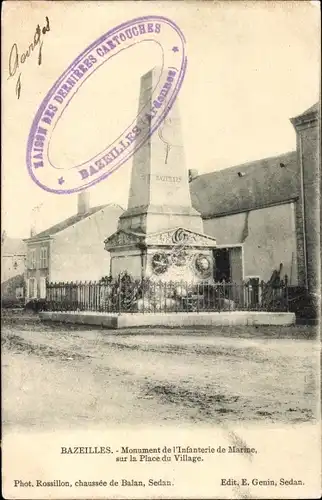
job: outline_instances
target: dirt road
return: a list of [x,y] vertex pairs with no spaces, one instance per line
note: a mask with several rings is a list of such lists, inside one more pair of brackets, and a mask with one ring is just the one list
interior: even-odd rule
[[113,334],[103,330],[87,329],[77,330],[72,327],[40,324],[36,317],[18,321],[5,321],[2,334],[3,354],[3,423],[7,428],[54,427],[74,428],[88,424],[152,424],[160,425],[175,424],[211,423],[227,421],[264,420],[284,422],[302,422],[316,418],[319,345],[312,340],[281,338],[274,330],[249,334],[246,330],[243,336],[225,331],[192,331],[183,336],[178,332],[163,329],[152,335],[143,330],[140,335]]

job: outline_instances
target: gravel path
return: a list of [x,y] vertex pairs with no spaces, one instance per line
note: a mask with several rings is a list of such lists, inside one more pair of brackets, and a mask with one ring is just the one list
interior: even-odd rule
[[314,419],[317,412],[317,393],[319,358],[318,344],[312,340],[272,338],[268,335],[245,334],[243,339],[223,331],[216,332],[193,331],[183,336],[174,331],[161,330],[150,336],[143,330],[140,335],[114,335],[102,330],[86,329],[41,324],[34,319],[26,318],[23,323],[18,321],[5,322],[2,335],[3,355],[3,422],[6,427],[71,428],[104,424],[148,424],[165,425],[169,424],[184,425],[196,423],[222,423],[230,421],[261,420],[295,423]]

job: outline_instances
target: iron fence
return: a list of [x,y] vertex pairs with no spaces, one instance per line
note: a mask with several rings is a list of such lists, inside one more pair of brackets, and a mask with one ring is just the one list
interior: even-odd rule
[[206,283],[192,283],[183,281],[177,282],[165,282],[148,279],[134,280],[127,275],[117,279],[108,279],[97,282],[48,283],[46,291],[46,309],[53,311],[93,311],[109,313],[131,313],[138,312],[142,313],[171,312],[202,312],[239,310],[262,311],[288,311],[289,306],[287,277],[274,285],[262,281],[255,285],[248,283]]

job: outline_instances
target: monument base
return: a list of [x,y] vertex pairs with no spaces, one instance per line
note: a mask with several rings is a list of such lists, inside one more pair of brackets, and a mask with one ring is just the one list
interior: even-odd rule
[[163,327],[180,328],[180,335],[189,334],[191,335],[191,331],[182,329],[182,327],[193,327],[204,326],[208,327],[217,326],[290,326],[295,324],[295,314],[287,312],[263,312],[241,311],[232,311],[228,312],[180,313],[164,313],[132,314],[128,313],[120,314],[110,314],[94,312],[43,312],[39,313],[41,321],[49,321],[73,324],[78,324],[94,326],[115,330],[127,328],[142,327]]

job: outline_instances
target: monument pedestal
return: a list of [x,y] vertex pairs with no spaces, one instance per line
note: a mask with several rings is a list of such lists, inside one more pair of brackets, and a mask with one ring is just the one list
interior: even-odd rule
[[168,229],[182,227],[189,230],[203,233],[203,222],[199,212],[192,207],[186,206],[181,207],[176,205],[171,205],[167,203],[167,198],[165,197],[163,205],[152,205],[140,206],[128,209],[120,216],[118,230],[133,231],[138,231],[146,234],[160,231],[163,229]]
[[106,240],[105,247],[111,254],[111,277],[117,277],[121,273],[126,272],[136,279],[148,278],[165,282],[174,281],[183,281],[192,283],[205,282],[211,283],[213,279],[213,257],[212,252],[216,245],[215,239],[211,237],[180,227],[174,229],[148,234],[131,230],[120,230]]

